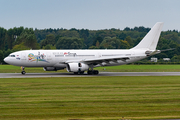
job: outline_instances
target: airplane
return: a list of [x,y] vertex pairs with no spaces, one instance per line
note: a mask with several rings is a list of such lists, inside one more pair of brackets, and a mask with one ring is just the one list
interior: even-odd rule
[[25,75],[25,67],[42,67],[46,71],[54,71],[61,70],[65,68],[66,68],[68,72],[74,72],[74,74],[83,74],[86,70],[88,75],[95,75],[99,74],[99,70],[94,70],[93,68],[101,66],[113,66],[126,64],[135,62],[156,54],[160,53],[162,51],[156,49],[157,44],[160,36],[163,25],[163,23],[161,22],[157,22],[152,28],[140,42],[139,44],[134,47],[130,49],[102,49],[96,50],[98,49],[90,50],[24,50],[16,52],[11,53],[8,57],[4,58],[4,61],[9,64],[16,66],[21,66],[22,71],[21,74]]

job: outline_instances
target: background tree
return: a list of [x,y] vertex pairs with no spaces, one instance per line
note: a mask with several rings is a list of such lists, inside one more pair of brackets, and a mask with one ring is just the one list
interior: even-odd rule
[[56,44],[56,48],[59,49],[80,49],[84,46],[83,45],[84,40],[79,38],[73,37],[60,37]]
[[56,49],[56,47],[50,44],[47,45],[42,48],[44,49],[48,49],[46,50],[51,49]]
[[121,45],[120,40],[120,39],[115,38],[117,37],[110,38],[112,37],[105,37],[103,41],[101,42],[100,47],[102,49],[119,49],[120,47],[120,43]]
[[129,49],[130,47],[129,43],[125,40],[120,40],[120,49]]
[[5,51],[3,51],[4,55],[4,57],[6,57],[11,53],[15,51],[9,49]]
[[41,41],[40,46],[41,44],[41,48],[47,45],[51,45],[54,46],[56,42],[55,37],[53,34],[49,34],[48,36],[47,34],[45,39]]
[[89,31],[88,29],[80,29],[82,30],[78,30],[79,36],[79,37],[84,39],[84,43],[87,44],[88,43]]
[[98,40],[99,44],[103,41],[103,38],[99,36],[97,37],[93,40],[93,44],[95,47]]
[[0,50],[4,50],[6,45],[5,46],[6,40],[6,34],[7,30],[3,28],[0,27]]
[[3,62],[4,56],[3,51],[1,49],[0,51],[0,63],[1,65],[4,61]]
[[119,33],[118,38],[122,40],[124,40],[127,36],[124,32],[120,32],[122,33]]
[[33,30],[32,28],[28,29],[29,28],[25,28],[24,31],[19,35],[21,36],[18,36],[16,40],[15,45],[20,45],[25,47],[21,47],[23,48],[36,49],[40,48],[39,47],[38,43],[37,45],[37,40]]
[[129,47],[133,47],[133,41],[132,41],[130,36],[127,36],[125,39],[125,41],[127,41],[129,45]]

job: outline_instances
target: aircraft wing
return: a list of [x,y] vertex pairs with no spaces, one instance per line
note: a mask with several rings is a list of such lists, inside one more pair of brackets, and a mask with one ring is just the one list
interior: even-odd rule
[[130,58],[126,56],[122,57],[124,56],[115,56],[111,57],[107,57],[93,58],[81,59],[73,60],[69,60],[65,62],[67,63],[76,62],[80,62],[88,64],[92,64],[95,65],[103,63],[103,62],[108,63],[111,61],[115,62],[119,62],[117,61],[120,60],[126,62],[126,60],[130,59]]

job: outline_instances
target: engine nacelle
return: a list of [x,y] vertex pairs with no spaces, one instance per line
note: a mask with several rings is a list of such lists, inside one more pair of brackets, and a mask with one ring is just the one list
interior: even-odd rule
[[43,67],[44,71],[55,71],[60,70],[65,68],[63,67],[44,67],[44,69]]
[[68,63],[67,66],[67,71],[70,72],[78,72],[85,71],[89,69],[89,66],[87,64],[81,63]]

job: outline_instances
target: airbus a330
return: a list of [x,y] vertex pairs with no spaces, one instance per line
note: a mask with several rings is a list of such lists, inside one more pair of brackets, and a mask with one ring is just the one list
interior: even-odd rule
[[99,74],[99,71],[93,69],[93,68],[101,66],[113,66],[126,64],[135,62],[153,55],[157,54],[161,52],[160,50],[156,50],[156,47],[159,39],[163,24],[162,22],[157,22],[152,28],[140,42],[139,44],[134,47],[130,49],[112,49],[96,50],[98,49],[92,50],[25,50],[11,53],[9,56],[4,59],[5,62],[9,64],[22,67],[22,74],[25,74],[24,67],[42,67],[46,71],[55,71],[60,70],[66,68],[68,72],[74,72],[74,74],[84,74],[85,71],[87,71],[87,74]]

